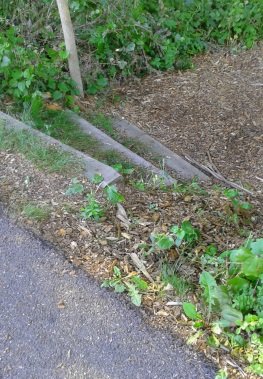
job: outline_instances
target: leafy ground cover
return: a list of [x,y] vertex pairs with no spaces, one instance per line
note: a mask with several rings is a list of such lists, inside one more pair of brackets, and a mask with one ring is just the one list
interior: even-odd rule
[[[83,75],[87,91],[91,94],[105,91],[109,81],[115,79],[122,79],[132,75],[140,76],[155,70],[184,69],[192,66],[192,57],[204,51],[226,45],[238,48],[251,48],[263,35],[262,28],[263,6],[261,0],[209,1],[196,0],[184,1],[164,0],[160,1],[136,0],[101,1],[71,0],[70,5],[79,48]],[[0,9],[1,16],[0,25],[2,31],[0,41],[0,72],[2,93],[23,102],[34,96],[50,96],[56,100],[63,100],[71,104],[75,89],[68,77],[63,63],[67,56],[62,43],[62,36],[56,2],[48,0],[41,3],[21,1],[17,2],[1,2]]]
[[[99,191],[100,176],[96,177],[93,184],[87,183],[85,179],[72,173],[78,165],[67,156],[46,148],[25,134],[13,134],[0,127],[0,199],[16,213],[17,217],[63,249],[69,260],[101,279],[104,286],[126,294],[136,306],[143,306],[157,325],[167,326],[206,353],[222,367],[217,378],[242,377],[246,371],[251,377],[262,376],[263,355],[262,350],[262,287],[262,197],[246,198],[236,191],[215,187],[202,188],[195,182],[188,184],[178,183],[172,188],[166,188],[156,176],[134,176],[134,169],[113,152],[105,154],[98,151],[95,141],[80,132],[65,117],[57,103],[75,106],[73,101],[76,90],[68,75],[65,63],[67,55],[64,49],[57,10],[54,1],[28,2],[20,1],[1,2],[0,69],[0,93],[1,107],[12,109],[35,127],[83,151],[91,152],[123,173],[127,179],[120,187],[109,186],[103,192]],[[131,75],[141,76],[150,72],[192,67],[192,57],[206,50],[215,51],[221,45],[236,50],[252,47],[262,37],[262,1],[210,1],[103,1],[93,2],[78,0],[70,2],[81,58],[82,70],[88,94],[104,93],[110,80],[124,80]],[[204,134],[205,126],[211,124],[211,113],[222,115],[214,121],[216,125],[226,124],[226,112],[229,116],[232,145],[250,157],[256,152],[261,160],[258,142],[252,145],[245,142],[262,138],[253,131],[261,124],[245,111],[248,98],[256,100],[247,88],[259,86],[256,64],[249,79],[241,89],[231,88],[227,95],[221,89],[227,87],[218,80],[215,86],[218,96],[208,94],[204,103],[199,102],[201,92],[192,93],[185,90],[185,77],[176,88],[176,117],[185,130],[178,129],[176,138],[167,132],[167,126],[157,115],[166,120],[169,129],[174,116],[171,103],[174,93],[168,76],[165,96],[161,94],[154,105],[150,96],[156,97],[156,87],[160,87],[160,77],[146,79],[143,83],[144,88],[139,97],[132,97],[135,103],[132,121],[147,121],[142,126],[152,131],[157,123],[162,124],[160,139],[165,138],[180,145],[178,135],[183,135],[188,147],[190,139],[187,129],[201,131],[193,136],[192,146],[196,148],[197,134],[207,147],[211,141],[203,136],[213,134],[210,129]],[[114,134],[108,119],[98,114],[93,114],[91,119],[110,134]],[[207,66],[198,81],[188,80],[192,89],[194,84],[200,89],[207,80]],[[124,91],[111,94],[111,101],[116,103],[128,94]],[[238,153],[231,150],[229,161],[233,156],[235,173]],[[237,95],[243,100],[238,108],[231,102]],[[232,130],[233,114],[236,110],[237,130]],[[220,129],[218,140],[225,141],[226,131]],[[242,80],[231,75],[230,83]],[[153,84],[154,91],[149,93],[149,82]],[[199,110],[203,116],[195,124]],[[256,163],[247,168],[255,167],[257,176],[259,171]],[[218,147],[221,156],[226,146]],[[229,73],[223,63],[221,72]],[[242,72],[243,62],[235,72]],[[134,141],[126,141],[127,145],[134,145]],[[255,106],[252,115],[259,113]],[[195,112],[188,112],[192,106]],[[138,92],[138,80],[135,85]]]
[[87,182],[82,176],[74,177],[69,173],[48,173],[45,167],[40,170],[9,146],[2,145],[0,172],[1,179],[0,198],[19,219],[64,250],[69,260],[100,279],[104,286],[113,288],[117,292],[126,294],[136,306],[143,306],[147,311],[150,319],[159,326],[165,326],[177,334],[181,334],[189,344],[193,344],[222,366],[218,377],[242,377],[243,370],[253,377],[252,372],[261,375],[262,359],[262,206],[260,199],[245,197],[234,190],[225,189],[218,186],[203,188],[197,183],[178,183],[171,189],[145,181],[142,186],[135,186],[132,179],[118,186],[109,186],[104,191],[98,190],[101,177],[96,177],[93,184]]

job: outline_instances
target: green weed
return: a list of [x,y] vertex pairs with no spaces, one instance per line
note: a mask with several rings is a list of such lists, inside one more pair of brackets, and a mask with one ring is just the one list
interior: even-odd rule
[[34,136],[29,132],[25,131],[13,131],[0,126],[0,149],[4,150],[8,150],[21,153],[41,170],[45,170],[49,172],[64,172],[69,174],[73,172],[82,172],[82,162],[71,155],[71,154],[64,152],[58,148],[47,145],[38,138]]
[[[80,54],[89,52],[88,74],[84,69],[84,76],[87,92],[91,94],[103,93],[112,78],[126,78],[132,75],[140,76],[155,70],[183,69],[192,67],[192,57],[208,49],[215,44],[250,48],[258,40],[262,39],[263,7],[261,0],[244,1],[240,0],[196,1],[176,1],[172,0],[154,1],[143,0],[133,1],[126,0],[89,2],[82,0],[70,1],[72,18],[78,33],[80,44]],[[18,4],[13,2],[1,2],[0,7],[1,20],[0,57],[0,83],[1,93],[8,94],[19,102],[28,101],[36,95],[50,94],[52,99],[72,103],[76,91],[66,72],[65,60],[68,56],[57,37],[61,27],[55,2],[46,1],[40,5],[35,2],[28,2],[20,0]],[[16,25],[15,29],[9,25]]]
[[253,207],[250,203],[242,200],[239,191],[235,189],[227,189],[223,191],[224,196],[229,200],[229,205],[226,209],[227,215],[227,219],[228,223],[232,223],[237,224],[241,221],[248,223],[250,222],[250,214]]
[[187,293],[191,291],[193,288],[192,284],[190,283],[186,280],[175,273],[171,273],[169,274],[164,271],[164,268],[162,271],[162,280],[165,284],[169,284],[172,285],[177,295],[183,298],[187,295]]
[[118,191],[116,185],[109,185],[105,187],[104,191],[106,195],[107,200],[112,204],[115,204],[120,203],[125,201],[125,199],[123,195],[119,192]]
[[123,276],[119,268],[115,266],[113,269],[113,274],[112,278],[108,279],[103,282],[102,287],[106,287],[114,288],[115,292],[120,293],[127,292],[130,298],[132,303],[137,306],[141,305],[142,298],[142,294],[146,292],[148,288],[147,282],[141,279],[139,275],[127,276]]
[[189,183],[185,182],[186,183],[180,182],[176,182],[173,187],[174,192],[185,195],[199,195],[199,196],[203,195],[207,195],[207,193],[200,185],[197,181],[193,180],[193,181]]
[[77,178],[73,178],[68,188],[65,193],[65,195],[69,196],[78,194],[82,194],[84,192],[84,188],[83,184],[81,184]]
[[87,203],[81,210],[81,217],[84,219],[94,219],[95,221],[99,221],[101,217],[103,217],[105,213],[104,209],[101,205],[96,199],[93,194],[89,194],[88,196],[87,194]]
[[74,84],[67,74],[62,70],[64,63],[68,56],[67,52],[63,49],[57,50],[50,48],[45,48],[36,46],[29,48],[24,39],[20,37],[14,28],[11,27],[6,30],[1,32],[0,39],[0,93],[11,96],[17,103],[29,102],[36,97],[40,97],[45,93],[49,93],[53,100],[57,101],[62,99],[69,104],[73,102],[73,95],[77,94]]
[[48,207],[39,206],[34,204],[31,204],[31,203],[24,206],[22,212],[25,217],[41,222],[41,221],[45,221],[49,218],[51,211]]
[[88,116],[89,121],[93,124],[101,129],[107,134],[113,138],[116,138],[116,131],[113,126],[112,120],[108,117],[101,113],[93,113]]

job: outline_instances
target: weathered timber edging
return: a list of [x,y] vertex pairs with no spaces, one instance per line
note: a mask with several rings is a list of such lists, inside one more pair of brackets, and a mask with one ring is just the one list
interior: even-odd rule
[[81,128],[81,130],[99,141],[105,150],[113,150],[118,152],[129,160],[134,164],[140,167],[144,168],[157,175],[163,179],[166,185],[170,185],[176,182],[172,177],[156,167],[151,163],[146,160],[130,150],[121,144],[87,121],[76,114],[68,110],[68,114],[73,122]]
[[57,147],[62,150],[69,153],[78,158],[83,162],[85,170],[85,174],[89,180],[92,180],[95,174],[101,174],[104,178],[101,184],[102,187],[112,184],[122,179],[122,176],[115,170],[111,167],[105,164],[98,161],[90,156],[79,151],[69,146],[64,144],[57,140],[29,126],[2,112],[0,112],[0,121],[2,120],[4,123],[4,127],[18,131],[22,131],[24,130],[39,138],[41,140],[48,145]]
[[147,134],[136,126],[125,121],[127,120],[113,119],[113,125],[116,130],[120,132],[124,135],[128,137],[133,138],[146,145],[150,152],[155,154],[161,157],[164,161],[165,165],[175,172],[176,172],[179,177],[183,179],[190,179],[197,178],[202,181],[206,181],[210,178],[200,170],[172,151],[155,139]]

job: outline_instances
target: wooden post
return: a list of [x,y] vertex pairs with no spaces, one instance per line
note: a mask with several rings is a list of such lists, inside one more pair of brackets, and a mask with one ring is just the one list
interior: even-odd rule
[[72,79],[76,84],[79,91],[81,97],[85,96],[84,95],[83,87],[80,70],[79,62],[76,45],[74,32],[72,23],[69,10],[68,1],[66,0],[56,0],[59,12],[63,31],[66,49],[69,53],[68,61],[70,74]]

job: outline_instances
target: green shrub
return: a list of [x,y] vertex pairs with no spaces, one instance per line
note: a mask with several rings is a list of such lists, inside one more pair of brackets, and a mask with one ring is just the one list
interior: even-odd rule
[[63,70],[64,62],[67,57],[67,53],[63,50],[55,50],[50,48],[42,49],[37,49],[27,44],[21,37],[17,36],[14,28],[11,28],[0,34],[0,98],[8,95],[17,102],[29,102],[34,98],[43,96],[50,97],[54,100],[58,100],[63,99],[69,102],[72,102],[72,95],[77,93],[73,83],[69,77]]
[[[224,44],[249,48],[263,37],[263,2],[259,0],[141,0],[71,0],[69,3],[76,34],[84,76],[88,93],[93,94],[104,90],[111,78],[125,78],[131,75],[140,76],[153,70],[167,70],[175,68],[184,69],[192,66],[191,57],[210,48],[214,44]],[[2,80],[1,92],[6,91],[17,99],[39,91],[50,92],[55,100],[72,94],[72,86],[64,72],[63,60],[66,55],[57,51],[62,41],[61,25],[56,4],[50,0],[46,0],[40,3],[20,1],[0,2],[0,26],[3,31],[0,40],[0,76]],[[16,31],[25,41],[15,36],[14,32],[10,32],[10,25],[15,25]],[[54,46],[47,50],[46,46]]]
[[[246,1],[242,0],[229,1],[225,0],[187,0],[183,1],[173,0],[154,1],[144,0],[133,1],[129,0],[106,0],[95,2],[79,0],[70,2],[76,25],[86,23],[87,28],[78,29],[78,36],[84,45],[88,45],[98,65],[89,88],[96,92],[100,90],[100,82],[104,87],[105,81],[102,75],[113,77],[120,75],[124,77],[132,74],[140,75],[155,69],[165,70],[173,68],[185,68],[191,65],[191,56],[207,49],[208,43],[231,44],[235,43],[250,47],[263,36],[263,3],[259,0]],[[92,78],[88,77],[89,83]]]

